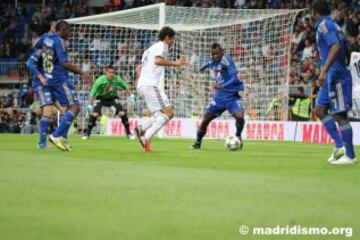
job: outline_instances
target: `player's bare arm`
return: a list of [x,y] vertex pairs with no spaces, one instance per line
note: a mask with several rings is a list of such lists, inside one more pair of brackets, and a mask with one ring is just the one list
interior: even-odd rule
[[40,75],[37,75],[38,80],[39,79],[43,86],[46,86],[47,85],[45,77],[44,78],[43,74],[38,74]]
[[184,65],[186,65],[189,63],[184,59],[179,59],[175,61],[167,60],[161,57],[156,57],[154,61],[155,64],[161,66],[169,66],[176,67]]
[[214,91],[215,90],[223,88],[223,85],[219,83],[214,83],[213,86]]
[[89,75],[85,72],[80,69],[80,68],[73,64],[69,62],[65,62],[63,65],[67,70],[80,75],[82,79],[86,80],[87,82],[91,82],[91,80],[92,80],[90,75]]

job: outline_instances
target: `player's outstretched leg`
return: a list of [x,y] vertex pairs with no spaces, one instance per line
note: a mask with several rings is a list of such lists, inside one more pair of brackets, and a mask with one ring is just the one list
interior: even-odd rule
[[64,132],[70,125],[71,127],[72,122],[76,115],[75,113],[69,110],[64,114],[64,116],[60,122],[59,126],[58,127],[52,135],[50,135],[49,141],[55,145],[58,148],[62,150],[67,151],[67,146],[65,146],[65,142],[63,138],[61,137]]
[[145,147],[145,151],[150,151],[150,143],[151,139],[167,122],[174,116],[174,112],[172,108],[170,107],[166,107],[161,110],[162,111],[156,111],[158,112],[154,113],[155,119],[154,123],[147,129],[144,135],[144,139],[143,137]]
[[145,131],[142,129],[142,125],[139,125],[135,127],[134,131],[137,137],[140,139],[140,137],[144,135]]
[[201,147],[201,142],[204,136],[206,135],[207,129],[208,126],[211,121],[217,117],[215,115],[208,112],[206,112],[203,117],[203,119],[201,123],[197,132],[197,136],[195,141],[193,145],[192,146],[193,149],[200,149]]
[[83,136],[82,139],[88,139],[90,137],[92,130],[96,125],[96,122],[98,117],[98,113],[95,112],[91,114],[89,118],[88,123],[87,130],[85,131]]
[[[67,139],[67,132],[64,131],[62,135],[61,136],[62,138]],[[59,117],[59,123],[60,123],[64,115],[65,114],[61,114]]]
[[344,156],[345,152],[343,141],[338,131],[335,121],[332,116],[327,113],[328,109],[320,107],[315,107],[315,112],[317,116],[321,121],[325,127],[326,130],[331,137],[334,141],[335,143],[335,147],[331,155],[328,159],[328,162],[336,161],[337,160]]
[[142,125],[138,125],[134,130],[139,141],[143,148],[145,148],[144,142],[145,143],[144,135],[147,129],[151,127],[154,124],[156,117],[154,113],[150,118],[145,121]]
[[[72,151],[72,148],[68,141],[68,133],[70,129],[71,125],[68,125],[61,134],[60,138],[62,139],[63,145],[68,149],[66,150]],[[60,112],[59,120],[59,124],[64,116],[65,111],[66,113],[66,107],[62,106],[59,104],[60,105],[56,105],[56,106]]]
[[155,112],[154,114],[141,125],[138,125],[134,130],[139,141],[143,148],[145,148],[145,140],[144,136],[147,129],[151,127],[154,123],[157,116]]
[[67,126],[61,134],[61,136],[60,137],[63,144],[66,148],[68,151],[72,151],[72,147],[69,143],[68,138],[68,134],[71,127],[71,124]]
[[241,137],[245,122],[244,115],[244,113],[242,112],[237,112],[233,115],[236,121],[235,126],[236,124],[236,136],[240,141],[240,145],[239,149],[241,149],[243,148],[243,144],[242,137]]
[[68,125],[61,134],[61,138],[62,138],[67,141],[68,137],[68,134],[70,130],[71,126],[72,125]]
[[64,132],[72,123],[74,119],[80,110],[80,106],[76,104],[69,107],[61,121],[58,127],[52,135],[51,134],[49,140],[57,147],[62,150],[66,151],[70,151],[72,149],[68,146],[67,141],[66,141],[61,137]]
[[139,125],[135,128],[135,132],[136,132],[138,138],[140,139],[140,136],[143,136],[145,134],[146,130],[152,126],[155,121],[156,117],[154,113],[150,118],[146,120],[143,124]]
[[[70,128],[75,118],[78,114],[80,111],[80,106],[77,104],[74,105],[70,106],[68,111],[75,115],[74,116],[73,118],[68,118],[67,117],[68,121],[66,125],[66,126],[60,134],[61,134],[60,136],[62,143],[65,147],[67,151],[72,151],[72,147],[69,143],[67,139],[68,139],[68,135],[67,137]],[[64,116],[65,117],[66,113]],[[64,136],[66,137],[63,137]]]
[[334,115],[334,117],[338,123],[341,133],[343,141],[345,146],[346,152],[342,157],[335,161],[332,161],[331,164],[337,164],[335,165],[342,164],[352,164],[356,162],[353,144],[353,132],[352,127],[349,121],[346,113],[340,113],[342,114],[338,114]]

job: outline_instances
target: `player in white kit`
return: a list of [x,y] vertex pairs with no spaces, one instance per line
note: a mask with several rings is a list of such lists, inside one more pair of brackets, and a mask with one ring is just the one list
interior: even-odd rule
[[352,88],[353,106],[353,110],[356,116],[356,117],[360,117],[360,52],[352,52],[351,54],[350,63],[349,65],[351,73],[352,78],[352,82],[353,90]]
[[139,94],[145,101],[151,112],[151,117],[145,122],[143,124],[136,127],[135,131],[140,142],[145,151],[150,151],[150,141],[153,135],[157,133],[174,115],[174,111],[169,102],[168,98],[165,93],[164,87],[165,75],[165,66],[171,66],[175,67],[185,65],[188,63],[183,59],[179,59],[175,61],[167,60],[168,50],[174,43],[175,39],[175,31],[171,28],[166,26],[161,29],[159,33],[159,41],[145,51],[142,58],[142,66],[140,76],[137,85],[137,90]]
[[[349,69],[351,73],[352,83],[352,103],[353,101],[352,117],[359,118],[360,118],[360,54],[359,47],[356,49],[349,49],[352,51],[350,57]],[[348,22],[346,25],[346,36],[349,42],[354,42],[354,38],[356,42],[359,33],[359,30],[357,25],[356,24],[352,22]]]

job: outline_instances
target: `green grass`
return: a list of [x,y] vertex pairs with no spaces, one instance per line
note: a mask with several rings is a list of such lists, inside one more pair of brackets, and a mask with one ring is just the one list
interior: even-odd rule
[[[41,239],[73,239],[178,240],[204,240],[217,239],[221,240],[242,239],[347,239],[343,236],[314,236],[310,237],[290,236],[241,236],[238,231],[239,225],[264,226],[291,225],[337,227],[353,227],[353,239],[360,239],[360,204],[360,170],[358,164],[351,166],[334,166],[327,164],[326,160],[332,149],[331,145],[306,144],[287,142],[246,142],[243,151],[232,152],[225,150],[222,141],[204,141],[202,149],[198,151],[190,150],[191,140],[155,140],[152,144],[154,151],[150,153],[142,152],[137,141],[111,137],[94,137],[87,141],[83,141],[78,137],[72,137],[73,152],[61,152],[54,148],[46,150],[36,150],[37,136],[11,135],[0,135],[0,238],[8,240]],[[360,149],[356,148],[357,155],[360,155]]]

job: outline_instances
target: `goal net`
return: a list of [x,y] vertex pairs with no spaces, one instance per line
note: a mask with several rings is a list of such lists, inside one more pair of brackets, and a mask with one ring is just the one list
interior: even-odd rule
[[[72,24],[73,35],[69,41],[68,53],[72,61],[82,66],[83,70],[88,71],[95,79],[103,73],[104,66],[111,64],[115,65],[116,72],[135,89],[136,83],[136,65],[140,63],[143,52],[152,44],[158,40],[158,30],[163,26],[167,25],[175,29],[177,33],[175,43],[170,52],[170,59],[185,58],[191,63],[187,67],[175,68],[167,68],[166,73],[165,90],[176,112],[176,116],[188,118],[201,115],[211,98],[212,88],[212,80],[209,72],[200,73],[199,68],[210,59],[210,51],[212,43],[216,42],[221,44],[227,53],[231,55],[235,61],[239,77],[244,82],[245,90],[242,95],[247,116],[255,120],[286,120],[287,116],[290,48],[292,28],[296,15],[302,10],[245,10],[210,8],[192,8],[168,6],[164,4],[157,4],[149,6],[87,17],[75,18],[67,20]],[[146,106],[140,98],[135,107],[127,104],[130,116],[142,116]],[[78,84],[81,101],[86,104],[87,94],[90,87],[78,79],[74,79]],[[120,92],[121,99],[126,103],[128,98]],[[224,118],[230,116],[225,114]]]

